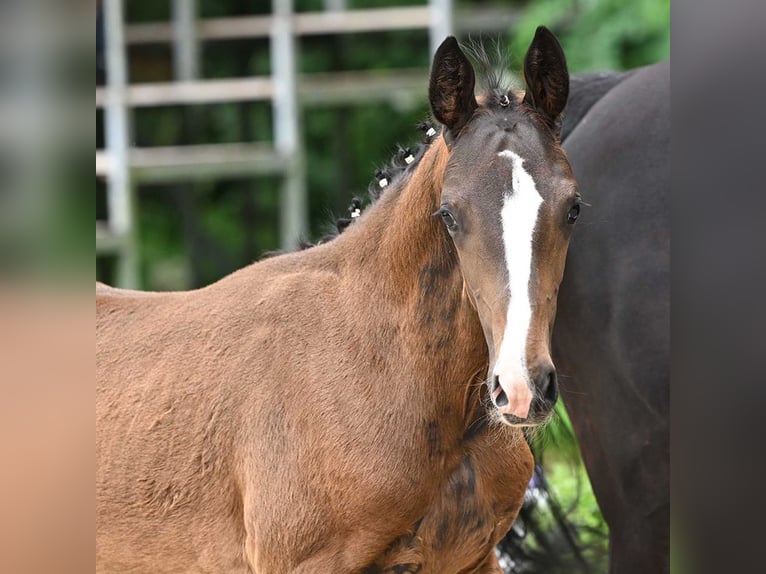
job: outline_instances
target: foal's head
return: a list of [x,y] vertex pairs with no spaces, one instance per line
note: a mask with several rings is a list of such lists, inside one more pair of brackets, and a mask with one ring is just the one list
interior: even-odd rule
[[457,250],[461,270],[479,315],[489,350],[489,388],[493,403],[506,422],[520,425],[541,423],[551,411],[558,395],[556,372],[550,356],[550,338],[556,311],[556,301],[570,235],[579,211],[579,197],[570,167],[559,141],[560,117],[568,96],[569,77],[563,52],[553,33],[540,26],[525,57],[524,70],[527,91],[523,97],[497,89],[477,101],[474,95],[475,72],[454,38],[448,38],[436,52],[430,77],[429,98],[434,117],[444,125],[443,134],[450,152],[441,193],[441,205],[438,212]]

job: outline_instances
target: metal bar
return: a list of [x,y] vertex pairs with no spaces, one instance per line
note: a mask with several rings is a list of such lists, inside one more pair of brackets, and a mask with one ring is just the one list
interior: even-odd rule
[[[123,89],[123,100],[132,107],[144,107],[189,104],[202,104],[228,102],[270,100],[274,95],[273,79],[266,77],[256,77],[254,78],[218,80],[203,80],[180,82],[134,84]],[[96,88],[96,107],[104,106],[109,95],[110,89]]]
[[453,33],[452,0],[429,0],[430,12],[430,25],[429,29],[430,35],[430,48],[432,57],[445,38]]
[[197,0],[173,0],[172,8],[173,20],[173,38],[174,76],[176,80],[189,81],[196,79],[199,75],[198,64],[199,60],[198,45],[196,34]]
[[188,166],[197,163],[221,163],[236,162],[246,160],[258,161],[264,158],[270,159],[279,157],[269,143],[227,143],[223,144],[191,145],[132,148],[131,153],[131,167],[142,168],[169,165]]
[[141,148],[131,149],[131,167],[136,181],[149,182],[189,181],[193,180],[275,174],[283,173],[289,164],[289,160],[276,152],[270,144],[220,144]]
[[508,32],[518,21],[523,13],[518,7],[508,6],[501,7],[485,7],[480,9],[464,10],[454,10],[454,24],[457,31],[463,34],[478,33],[478,34],[497,33],[501,33],[506,36]]
[[300,144],[296,81],[295,56],[295,41],[292,28],[293,16],[293,0],[272,0],[273,13],[270,50],[272,71],[275,91],[273,100],[274,120],[274,145],[278,154],[291,159],[283,183],[281,194],[280,225],[281,245],[283,249],[295,249],[308,229],[307,218],[307,204],[304,161]]
[[[348,10],[343,12],[330,11],[292,14],[293,35],[304,36],[326,34],[341,34],[368,31],[382,31],[408,29],[429,28],[431,21],[431,9],[427,6]],[[228,18],[220,18],[200,20],[197,26],[197,39],[201,41],[270,37],[274,16],[240,16]],[[130,44],[167,43],[172,42],[174,35],[173,27],[166,23],[131,24],[127,30],[127,40]]]
[[[124,89],[124,96],[125,103],[135,108],[157,106],[172,106],[182,104],[209,104],[225,102],[232,102],[268,100],[274,97],[274,84],[271,78],[249,78],[226,80],[199,80],[192,82],[167,82],[152,84],[135,84]],[[96,109],[104,104],[109,94],[109,89],[96,88]]]
[[[337,34],[364,31],[383,31],[409,29],[432,28],[431,7],[418,6],[397,8],[357,10],[346,11],[340,14],[328,9],[335,18],[315,19],[312,13],[294,15],[296,35]],[[271,16],[241,16],[200,20],[197,25],[197,41],[207,41],[269,37],[271,26]],[[444,26],[444,30],[464,32],[505,32],[520,17],[520,9],[512,7],[497,8],[492,6],[479,8],[475,7],[452,10],[453,25]],[[132,24],[126,28],[127,44],[153,44],[172,43],[174,36],[173,26],[164,22]]]
[[105,105],[105,123],[106,141],[109,158],[109,173],[107,195],[109,225],[113,234],[122,237],[122,248],[118,258],[118,267],[116,282],[120,287],[133,288],[138,287],[138,272],[133,211],[133,192],[128,163],[128,149],[129,135],[128,116],[124,96],[124,89],[127,84],[127,71],[125,47],[123,37],[123,0],[107,0],[103,2],[107,64],[107,84],[111,87]]
[[[370,99],[378,101],[394,101],[400,92],[424,97],[428,71],[424,69],[398,69],[355,72],[339,72],[301,75],[297,76],[297,89],[301,106],[309,106],[366,101]],[[187,105],[245,101],[256,101],[269,100],[275,96],[274,82],[269,77],[170,83],[136,84],[128,87],[123,91],[124,102],[132,107],[149,107],[171,105]],[[96,88],[96,108],[104,106],[109,94],[109,88]]]
[[429,26],[430,11],[427,6],[416,6],[418,7],[356,10],[344,12],[319,12],[299,14],[295,16],[295,33],[299,36],[399,30],[425,28]]
[[376,102],[386,102],[399,107],[410,108],[424,101],[427,93],[428,69],[401,69],[369,72],[349,72],[303,75],[298,77],[298,92],[301,106],[305,108],[335,105]]

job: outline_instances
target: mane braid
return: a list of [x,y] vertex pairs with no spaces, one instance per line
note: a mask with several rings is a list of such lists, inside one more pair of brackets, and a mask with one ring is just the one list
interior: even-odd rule
[[[441,127],[425,120],[417,125],[424,133],[424,140],[413,149],[397,146],[397,151],[390,161],[384,166],[376,171],[375,177],[368,186],[368,193],[371,203],[377,201],[383,192],[394,185],[406,171],[417,166],[432,141],[439,135]],[[385,180],[385,185],[380,184]]]
[[[513,82],[508,79],[509,62],[510,58],[508,53],[504,51],[502,42],[499,38],[490,42],[492,47],[491,53],[485,46],[485,40],[470,40],[465,44],[461,43],[461,47],[475,64],[479,71],[478,77],[484,92],[490,105],[497,105],[503,95],[509,94],[514,87]],[[404,160],[409,149],[398,146],[397,152],[388,164],[376,171],[375,177],[368,186],[368,192],[371,202],[375,202],[385,190],[393,185],[405,171],[417,165],[430,144],[440,133],[442,128],[439,124],[425,121],[417,125],[425,134],[424,141],[413,150],[414,161],[408,164]],[[381,178],[387,180],[387,185],[380,185]],[[511,98],[511,105],[515,104],[515,100]],[[429,136],[429,129],[434,131]]]
[[[509,80],[509,55],[503,48],[503,44],[499,38],[489,42],[491,46],[491,51],[485,47],[486,40],[470,40],[461,47],[479,70],[478,77],[486,99],[486,104],[490,106],[500,105],[504,97],[512,93],[514,81]],[[435,122],[425,121],[418,124],[418,128],[424,132],[424,139],[414,149],[397,146],[397,151],[390,161],[375,172],[375,176],[368,186],[369,205],[375,202],[389,189],[398,187],[403,174],[415,169],[430,145],[441,134],[442,126]],[[356,217],[338,217],[331,231],[319,239],[315,244],[301,240],[300,249],[306,249],[332,240],[350,226]],[[359,197],[353,197],[348,211],[351,215],[362,207]],[[506,105],[517,106],[515,98],[505,99]]]
[[[397,145],[397,151],[391,160],[383,167],[377,170],[374,178],[368,186],[369,204],[375,203],[386,190],[397,187],[402,177],[408,170],[416,168],[432,142],[436,140],[441,131],[441,125],[428,121],[423,121],[418,124],[417,128],[424,132],[424,139],[413,149]],[[301,239],[298,250],[304,250],[331,241],[351,225],[362,208],[362,202],[359,197],[354,196],[348,209],[350,217],[336,217],[333,229],[314,243]],[[382,186],[381,182],[386,182]]]

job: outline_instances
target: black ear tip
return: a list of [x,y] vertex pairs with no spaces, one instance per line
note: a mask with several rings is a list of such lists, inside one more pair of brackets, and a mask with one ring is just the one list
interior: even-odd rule
[[445,39],[440,45],[437,50],[437,53],[441,53],[445,51],[459,49],[458,41],[455,37],[450,35],[445,38]]
[[564,66],[566,66],[566,59],[563,48],[555,35],[546,26],[539,26],[531,43],[526,57],[526,61],[536,60],[542,57],[553,58],[561,61]]
[[547,42],[551,42],[559,46],[559,41],[553,32],[545,26],[542,25],[537,27],[533,41],[533,43],[541,42],[542,41]]

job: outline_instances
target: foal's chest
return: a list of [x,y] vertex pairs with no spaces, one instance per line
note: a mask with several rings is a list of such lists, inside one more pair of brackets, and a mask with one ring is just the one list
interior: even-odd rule
[[458,467],[444,483],[425,515],[413,525],[412,531],[398,538],[381,558],[368,569],[369,573],[394,573],[443,574],[469,572],[500,572],[493,548],[510,528],[522,504],[525,490],[533,471],[534,462],[529,448],[519,433],[515,437],[515,429],[502,429],[505,435],[513,435],[513,440],[503,441],[491,434],[479,438],[469,446]]

